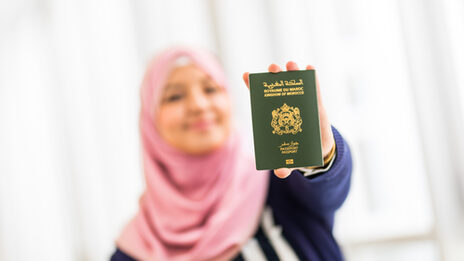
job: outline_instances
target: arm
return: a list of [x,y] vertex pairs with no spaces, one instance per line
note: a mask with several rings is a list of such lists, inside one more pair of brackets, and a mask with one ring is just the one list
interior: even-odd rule
[[341,206],[347,196],[350,187],[350,183],[352,167],[352,161],[349,147],[339,132],[333,126],[332,129],[336,145],[336,156],[331,167],[327,172],[305,177],[301,171],[297,170],[293,170],[291,175],[284,179],[281,179],[271,174],[271,181],[273,188],[287,195],[286,200],[292,200],[307,211],[317,214],[332,213]]

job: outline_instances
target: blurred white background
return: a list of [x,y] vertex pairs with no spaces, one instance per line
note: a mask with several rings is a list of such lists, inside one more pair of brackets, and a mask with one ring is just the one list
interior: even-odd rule
[[325,104],[332,122],[343,134],[351,146],[354,159],[353,185],[349,198],[337,215],[336,233],[348,260],[464,260],[464,110],[464,2],[460,0],[357,0],[293,1],[242,0],[176,1],[44,0],[0,0],[0,260],[107,260],[114,250],[114,241],[122,227],[136,211],[138,198],[143,188],[138,135],[139,85],[147,62],[156,52],[173,44],[186,44],[210,49],[220,57],[231,83],[238,123],[251,135],[251,118],[248,92],[241,80],[242,72],[264,72],[272,61],[281,65],[292,59],[302,66],[310,63],[316,67]]

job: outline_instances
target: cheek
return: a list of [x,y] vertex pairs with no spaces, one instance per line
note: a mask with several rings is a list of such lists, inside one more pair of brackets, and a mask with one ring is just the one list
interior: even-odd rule
[[182,130],[183,126],[183,122],[184,116],[183,109],[179,106],[163,106],[160,110],[158,116],[159,116],[158,121],[159,128],[163,135],[169,136],[170,135],[174,134],[179,131]]
[[224,95],[222,95],[216,98],[215,101],[215,107],[219,117],[221,123],[224,125],[228,124],[230,119],[231,111],[231,104],[229,99],[228,96]]

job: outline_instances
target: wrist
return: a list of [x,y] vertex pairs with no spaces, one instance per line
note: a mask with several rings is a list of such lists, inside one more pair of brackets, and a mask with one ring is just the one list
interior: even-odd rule
[[324,157],[324,167],[327,166],[334,156],[335,154],[336,148],[336,144],[334,140],[333,143],[333,144],[331,149],[328,154]]
[[336,150],[336,144],[334,139],[332,136],[333,142],[332,146],[329,152],[324,156],[323,161],[323,166],[309,166],[303,168],[311,169],[326,168],[332,160],[335,154]]

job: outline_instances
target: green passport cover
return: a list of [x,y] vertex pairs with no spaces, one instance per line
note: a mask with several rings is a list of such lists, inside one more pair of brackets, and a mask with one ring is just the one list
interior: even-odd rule
[[292,168],[310,166],[323,166],[323,160],[319,120],[315,73],[315,70],[301,70],[299,71],[288,71],[276,73],[254,73],[249,75],[250,94],[255,155],[257,170],[284,168]]

